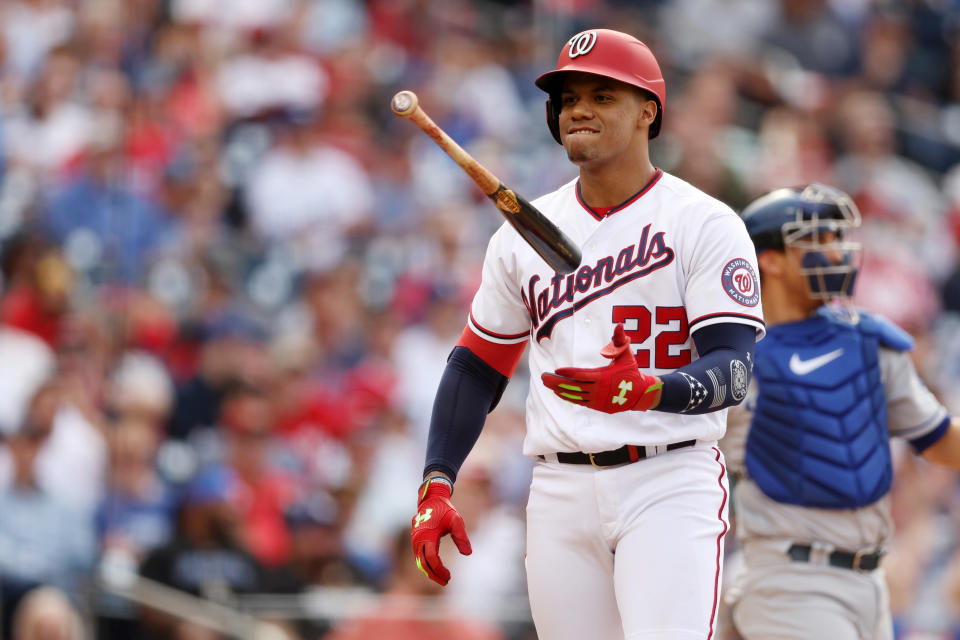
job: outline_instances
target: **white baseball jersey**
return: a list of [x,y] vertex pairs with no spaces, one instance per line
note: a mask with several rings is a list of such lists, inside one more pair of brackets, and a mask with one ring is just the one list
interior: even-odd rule
[[[610,363],[599,352],[611,339],[616,323],[623,322],[642,371],[657,375],[671,372],[697,358],[691,334],[702,327],[718,323],[740,322],[755,327],[758,341],[764,333],[755,250],[741,220],[730,208],[678,178],[658,170],[648,184],[631,199],[602,216],[580,200],[577,179],[531,203],[581,246],[582,265],[570,275],[559,275],[506,223],[491,237],[484,263],[481,284],[472,303],[468,326],[482,339],[506,345],[529,341],[530,390],[526,406],[527,431],[523,451],[529,456],[565,451],[599,452],[627,445],[659,445],[694,439],[714,442],[725,433],[726,409],[698,415],[632,411],[608,414],[572,404],[557,397],[540,382],[540,375],[566,366],[600,367]],[[733,394],[746,394],[745,383],[731,385]]]

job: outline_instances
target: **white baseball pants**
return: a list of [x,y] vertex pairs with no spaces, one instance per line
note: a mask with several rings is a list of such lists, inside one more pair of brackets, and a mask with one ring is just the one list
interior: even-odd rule
[[588,465],[539,462],[534,470],[527,510],[527,575],[531,609],[540,640],[715,640],[729,495],[723,455],[714,443],[699,443],[692,447],[674,450],[630,464],[600,470]]

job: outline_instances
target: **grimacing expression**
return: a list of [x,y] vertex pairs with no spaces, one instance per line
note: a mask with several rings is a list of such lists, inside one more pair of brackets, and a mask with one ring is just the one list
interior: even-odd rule
[[646,99],[638,89],[625,83],[601,76],[579,72],[569,72],[564,79],[560,100],[559,126],[562,142],[572,163],[579,165],[599,165],[620,158],[640,138],[647,140],[647,130],[656,114],[656,102]]

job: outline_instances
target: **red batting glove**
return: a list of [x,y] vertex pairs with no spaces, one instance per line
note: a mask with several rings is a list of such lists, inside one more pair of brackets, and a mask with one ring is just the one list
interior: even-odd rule
[[449,533],[461,554],[469,555],[473,552],[467,536],[462,518],[450,501],[451,486],[445,482],[430,478],[421,486],[418,504],[418,511],[411,524],[411,539],[417,566],[428,577],[442,586],[446,585],[450,578],[450,571],[440,562],[439,547],[440,538]]
[[649,410],[659,399],[659,391],[663,385],[659,378],[640,372],[628,338],[621,324],[617,324],[612,340],[601,351],[602,355],[612,360],[611,364],[604,367],[590,369],[569,367],[557,369],[555,373],[544,373],[541,377],[542,382],[558,396],[570,402],[608,413],[616,413],[628,410]]

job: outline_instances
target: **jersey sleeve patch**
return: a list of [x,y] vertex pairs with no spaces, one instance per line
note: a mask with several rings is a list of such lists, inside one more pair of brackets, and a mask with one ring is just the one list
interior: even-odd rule
[[751,265],[745,258],[735,258],[727,263],[722,270],[721,279],[722,285],[728,296],[736,302],[746,307],[756,307],[760,300],[760,291],[758,279]]

